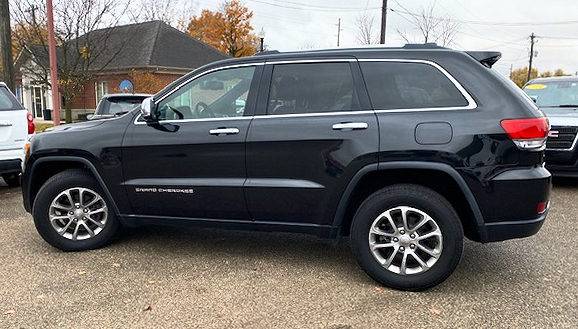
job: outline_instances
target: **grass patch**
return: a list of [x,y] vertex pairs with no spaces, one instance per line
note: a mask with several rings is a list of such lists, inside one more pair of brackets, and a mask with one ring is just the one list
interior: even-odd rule
[[35,132],[38,133],[43,132],[48,128],[53,127],[53,124],[51,123],[35,123]]

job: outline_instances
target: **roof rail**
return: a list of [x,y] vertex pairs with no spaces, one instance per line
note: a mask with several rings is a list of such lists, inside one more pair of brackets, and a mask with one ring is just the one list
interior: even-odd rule
[[405,49],[445,49],[445,48],[440,46],[435,43],[426,43],[422,44],[407,44],[402,47]]
[[254,55],[265,55],[273,54],[277,54],[281,53],[277,50],[266,50],[258,52]]

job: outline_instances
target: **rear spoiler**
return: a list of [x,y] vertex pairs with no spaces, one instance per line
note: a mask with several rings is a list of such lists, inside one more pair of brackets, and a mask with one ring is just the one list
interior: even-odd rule
[[490,68],[500,59],[502,55],[500,52],[490,51],[468,51],[466,53],[486,67]]

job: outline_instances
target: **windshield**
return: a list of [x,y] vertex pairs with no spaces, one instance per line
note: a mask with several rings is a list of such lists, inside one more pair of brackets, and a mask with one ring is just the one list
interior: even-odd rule
[[570,107],[574,106],[578,107],[578,80],[576,81],[553,81],[530,83],[524,87],[524,91],[531,97],[536,100],[536,104],[540,107]]
[[135,98],[137,97],[125,98],[127,97],[119,98],[115,98],[111,97],[102,100],[97,110],[96,114],[101,115],[115,115],[121,113],[125,113],[130,111],[138,105],[140,105],[145,97]]

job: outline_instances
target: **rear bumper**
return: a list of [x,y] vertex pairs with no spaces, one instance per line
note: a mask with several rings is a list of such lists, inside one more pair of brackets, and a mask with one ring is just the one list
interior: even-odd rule
[[488,223],[484,225],[485,237],[482,242],[495,242],[518,238],[522,238],[531,236],[537,233],[542,226],[548,213],[546,212],[535,219],[515,221]]
[[550,206],[549,202],[552,185],[552,177],[549,171],[542,166],[537,167],[512,169],[501,173],[488,180],[484,189],[478,190],[475,195],[483,215],[483,220],[478,223],[478,235],[471,238],[480,242],[493,242],[511,239],[528,237],[538,232],[547,216],[548,209],[543,210],[544,205]]
[[5,174],[20,173],[22,170],[22,163],[21,159],[11,159],[7,160],[0,160],[0,174]]

